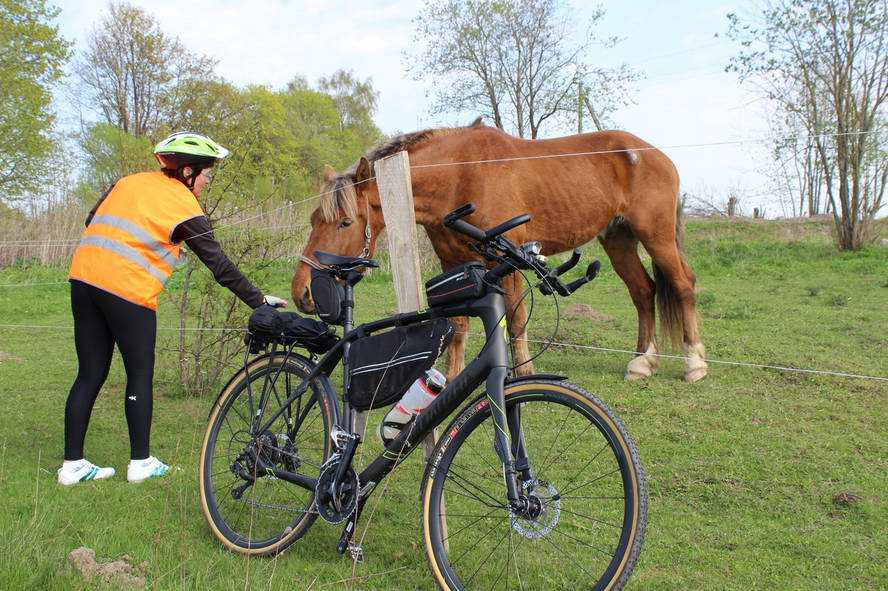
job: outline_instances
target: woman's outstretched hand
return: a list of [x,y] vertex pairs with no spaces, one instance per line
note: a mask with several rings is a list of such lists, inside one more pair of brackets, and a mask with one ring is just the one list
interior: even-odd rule
[[275,308],[279,308],[286,307],[288,304],[287,300],[274,296],[268,295],[264,295],[264,303],[271,306]]

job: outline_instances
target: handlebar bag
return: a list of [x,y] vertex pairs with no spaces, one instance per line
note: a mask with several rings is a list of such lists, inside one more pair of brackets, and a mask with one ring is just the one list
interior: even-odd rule
[[483,280],[486,270],[485,266],[478,262],[469,262],[448,271],[429,280],[425,285],[427,300],[430,307],[440,306],[480,297],[485,293],[485,286]]
[[437,359],[452,340],[455,328],[447,318],[438,318],[413,325],[398,327],[386,332],[358,339],[350,347],[348,355],[350,381],[349,388],[349,401],[354,408],[361,411],[387,406],[399,400],[415,380],[432,367]]

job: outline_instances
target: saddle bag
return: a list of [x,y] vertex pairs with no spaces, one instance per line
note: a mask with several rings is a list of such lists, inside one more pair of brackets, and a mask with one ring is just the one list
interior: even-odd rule
[[355,409],[362,411],[387,406],[399,400],[415,380],[431,368],[453,338],[454,328],[450,321],[445,318],[440,318],[413,325],[395,328],[387,332],[358,339],[351,345],[348,355],[350,381],[349,390],[349,402]]
[[482,263],[474,262],[468,262],[429,280],[425,285],[427,300],[430,307],[460,302],[468,299],[477,298],[483,295],[485,291],[483,278],[486,273],[486,268]]
[[313,269],[311,273],[312,278],[310,289],[316,312],[322,321],[332,324],[340,324],[344,318],[344,308],[342,304],[345,298],[345,290],[341,283],[326,271]]

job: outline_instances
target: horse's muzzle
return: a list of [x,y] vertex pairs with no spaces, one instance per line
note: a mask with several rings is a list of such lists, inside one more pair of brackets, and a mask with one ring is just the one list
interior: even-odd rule
[[315,306],[310,294],[310,290],[307,288],[305,288],[301,296],[297,298],[295,298],[297,307],[301,312],[308,314],[315,314]]

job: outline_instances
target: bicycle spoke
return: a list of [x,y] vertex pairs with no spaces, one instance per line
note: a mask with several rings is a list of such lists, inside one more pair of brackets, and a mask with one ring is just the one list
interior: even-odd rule
[[467,467],[463,464],[460,464],[459,469],[468,472],[477,477],[488,481],[493,483],[497,485],[501,485],[505,488],[505,485],[503,481],[499,479],[495,479],[489,476],[486,476],[475,471]]
[[[487,514],[479,517],[465,526],[464,526],[455,532],[451,533],[446,537],[441,540],[446,541],[451,539],[463,531],[476,524],[483,519],[490,517],[497,509],[491,509]],[[449,514],[439,514],[438,516],[439,520],[442,516],[448,518],[460,517],[460,515],[454,515],[447,513]]]
[[[481,493],[496,504],[494,506],[506,508],[502,500],[496,498],[473,483],[455,472],[452,469],[448,471],[447,478],[463,488],[467,493],[472,494],[470,490],[460,482],[453,478],[459,478],[459,480],[469,485],[473,488]],[[477,495],[475,498],[484,503]]]
[[611,558],[614,553],[605,551],[593,545],[583,541],[575,537],[570,535],[556,527],[552,531],[560,534],[570,539],[579,544],[581,544],[597,551]]
[[456,559],[451,561],[451,565],[455,565],[474,548],[497,528],[499,524],[496,524],[490,528],[482,537],[477,540]]
[[497,472],[497,468],[491,463],[487,457],[478,452],[476,448],[472,445],[468,438],[463,442],[468,446],[470,450],[474,452],[474,454],[482,460],[492,471]]
[[567,513],[579,517],[614,528],[621,530],[622,526],[603,521],[599,519],[574,512],[566,509],[562,506],[559,510],[563,513]]
[[609,443],[605,442],[601,449],[591,458],[585,463],[581,469],[577,471],[574,475],[562,488],[567,489],[581,474],[585,473],[585,471],[600,455],[603,451],[609,447]]
[[[543,536],[542,539],[554,547],[561,557],[568,557],[571,555],[565,551],[551,540],[549,536]],[[580,563],[575,560],[570,559],[572,564],[577,566],[589,577],[593,580],[597,580],[597,577],[584,568]]]
[[606,477],[620,472],[620,467],[618,466],[617,468],[594,479],[585,483],[565,491],[563,494],[568,494],[571,492],[578,490],[596,482],[597,482]]
[[497,549],[501,546],[503,542],[506,538],[504,536],[496,545],[479,564],[478,566],[469,578],[464,582],[464,586],[468,587],[469,583],[474,579],[474,577],[490,558]]
[[[572,413],[572,409],[569,407],[565,407],[565,415],[548,450],[545,455],[543,461],[537,468],[537,472],[540,476],[542,478],[543,471],[548,464],[549,459],[556,443],[560,435],[563,431],[564,426]],[[528,449],[528,456],[530,453]]]

